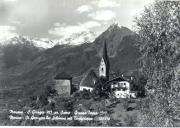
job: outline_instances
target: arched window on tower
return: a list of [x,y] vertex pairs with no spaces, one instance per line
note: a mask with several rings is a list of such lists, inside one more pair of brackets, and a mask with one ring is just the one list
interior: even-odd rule
[[104,72],[104,68],[101,68],[101,71]]

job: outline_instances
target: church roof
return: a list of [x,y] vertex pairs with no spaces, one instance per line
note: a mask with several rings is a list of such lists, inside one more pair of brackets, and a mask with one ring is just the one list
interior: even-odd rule
[[95,86],[94,80],[95,82],[99,79],[98,78],[96,74],[93,69],[90,69],[88,72],[83,78],[80,83],[80,86],[92,87],[96,87]]
[[62,72],[58,74],[53,78],[57,80],[58,79],[73,79],[71,78],[73,77],[68,74],[64,72]]

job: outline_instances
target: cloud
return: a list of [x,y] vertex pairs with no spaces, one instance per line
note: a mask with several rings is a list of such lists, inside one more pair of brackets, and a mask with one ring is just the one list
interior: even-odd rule
[[65,26],[67,24],[63,23],[55,22],[57,23],[54,23],[55,28],[56,27]]
[[16,2],[18,0],[2,0],[5,2]]
[[92,4],[96,5],[100,8],[104,8],[108,7],[113,8],[114,7],[118,7],[121,5],[114,0],[95,0],[91,2],[93,3]]
[[92,6],[88,5],[83,5],[77,8],[78,13],[90,12],[93,8]]
[[49,33],[50,34],[63,37],[65,36],[69,36],[75,33],[81,33],[82,31],[86,31],[86,28],[82,26],[76,25],[73,26],[73,25],[68,26],[64,25],[66,26],[63,25],[61,26],[55,27],[51,29],[48,31]]
[[51,28],[48,32],[49,34],[58,36],[65,37],[65,36],[68,37],[76,33],[76,34],[84,32],[90,31],[90,29],[95,27],[99,27],[102,25],[98,22],[94,21],[88,21],[83,23],[79,23],[76,25],[68,25],[59,23],[55,23],[53,28]]
[[89,21],[87,22],[86,22],[82,24],[81,25],[87,28],[100,27],[102,25],[98,22],[94,21]]
[[22,25],[22,23],[21,22],[16,20],[14,20],[10,21],[11,24],[16,25]]
[[98,11],[88,14],[89,17],[95,20],[102,21],[109,21],[116,17],[116,15],[113,11],[109,10],[98,10]]
[[15,33],[16,28],[13,26],[0,26],[0,41],[4,41],[9,39],[15,36],[17,36],[17,33]]
[[82,43],[83,42],[91,42],[95,39],[96,35],[96,34],[91,31],[92,28],[100,27],[102,25],[99,22],[95,21],[88,21],[83,23],[79,23],[76,25],[67,25],[63,23],[60,23],[58,22],[54,24],[53,29],[52,27],[49,31],[48,30],[49,34],[54,35],[60,37],[59,41],[63,44],[72,44],[77,45]]

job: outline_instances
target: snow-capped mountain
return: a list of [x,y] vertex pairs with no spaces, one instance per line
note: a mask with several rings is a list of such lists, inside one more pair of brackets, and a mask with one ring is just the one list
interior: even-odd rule
[[59,41],[61,45],[62,44],[77,45],[79,45],[83,43],[89,43],[94,41],[96,36],[96,34],[90,31],[86,32],[76,33],[67,37],[65,37]]
[[[62,45],[66,44],[67,45],[79,45],[81,44],[94,42],[95,45],[99,45],[97,47],[98,49],[102,46],[98,44],[102,44],[102,40],[106,40],[111,46],[114,49],[116,49],[119,43],[123,38],[125,36],[134,34],[132,31],[127,28],[122,26],[117,23],[113,23],[115,24],[110,25],[106,31],[105,31],[99,36],[93,32],[89,31],[84,31],[80,33],[76,33],[63,37],[63,38],[51,40],[46,38],[31,38],[24,36],[16,36],[9,39],[0,43],[2,45],[20,43],[30,43],[39,48],[47,49],[50,48],[54,47],[56,45]],[[112,54],[113,52],[115,52],[110,50]]]
[[71,45],[80,45],[80,44],[93,42],[96,36],[95,33],[88,31],[89,32],[76,33],[70,36],[61,38],[61,39],[52,40],[44,38],[39,38],[41,39],[35,38],[31,38],[24,36],[16,36],[9,39],[5,41],[2,41],[0,44],[3,45],[9,44],[24,43],[30,43],[39,48],[47,49],[50,48],[54,47],[56,45],[60,45],[64,44]]
[[[59,46],[51,48],[42,52],[38,50],[30,49],[30,52],[23,50],[15,50],[20,52],[17,57],[16,54],[8,53],[8,55],[12,54],[12,56],[6,56],[9,57],[14,57],[17,64],[13,66],[11,61],[9,68],[8,74],[21,74],[21,77],[18,79],[13,79],[13,83],[26,80],[25,84],[23,83],[22,93],[32,94],[28,92],[40,93],[38,89],[37,91],[37,87],[41,88],[50,83],[53,75],[57,72],[65,71],[69,73],[73,76],[81,76],[88,71],[91,67],[98,68],[101,57],[98,53],[101,53],[103,44],[105,41],[107,42],[108,52],[110,56],[110,63],[112,71],[116,71],[127,72],[136,70],[137,68],[136,62],[140,55],[139,51],[134,45],[136,42],[136,37],[135,33],[128,29],[129,28],[121,27],[116,24],[112,24],[107,30],[97,37],[93,43],[88,43],[81,45],[77,47],[69,47]],[[52,42],[46,39],[41,40],[33,39],[33,43],[37,44],[36,43],[40,44],[39,41],[46,43],[51,46],[50,44],[54,45],[60,42],[56,41]],[[15,38],[11,42],[15,43],[20,40],[20,42],[29,42],[25,40],[31,40],[27,38],[28,39],[21,37]],[[70,39],[75,39],[79,35],[77,35]],[[32,85],[25,88],[24,89],[24,85]],[[75,82],[79,83],[79,79]],[[39,82],[33,82],[37,80]],[[34,53],[32,54],[29,55],[29,53]],[[26,55],[28,55],[28,59]],[[69,42],[70,43],[73,41]],[[17,52],[12,52],[15,53]]]
[[5,41],[3,41],[2,40],[1,45],[14,44],[18,44],[16,43],[23,44],[28,43],[33,45],[39,48],[43,48],[45,49],[53,47],[55,45],[52,41],[47,39],[43,39],[29,38],[25,36],[17,36],[13,37]]

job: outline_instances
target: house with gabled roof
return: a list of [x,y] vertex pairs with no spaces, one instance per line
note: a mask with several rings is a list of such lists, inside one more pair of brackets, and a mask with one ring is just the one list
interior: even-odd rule
[[131,94],[130,91],[130,84],[125,78],[121,77],[117,77],[105,83],[108,84],[110,86],[111,90],[111,94],[117,98],[129,98]]
[[90,69],[85,75],[81,81],[79,86],[79,90],[81,91],[86,90],[90,90],[88,91],[92,92],[94,88],[96,83],[98,80],[98,78],[96,74],[93,69]]

